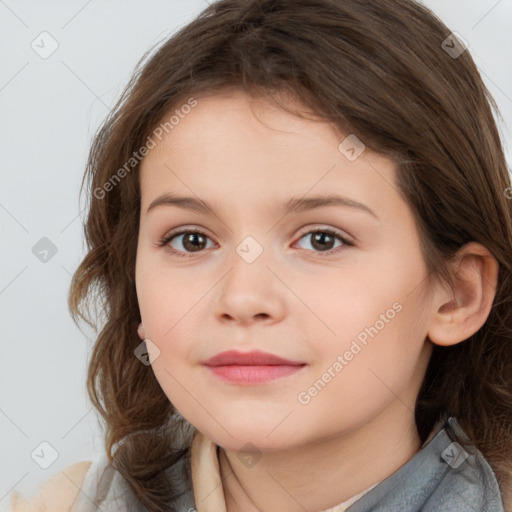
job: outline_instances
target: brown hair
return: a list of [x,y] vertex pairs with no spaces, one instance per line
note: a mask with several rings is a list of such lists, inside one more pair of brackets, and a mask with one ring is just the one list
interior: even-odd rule
[[[424,440],[437,420],[447,415],[456,417],[474,445],[481,450],[495,472],[504,494],[512,466],[512,209],[504,191],[512,186],[491,106],[499,116],[498,108],[485,86],[468,50],[458,56],[450,55],[442,45],[451,32],[428,8],[409,0],[220,0],[207,7],[198,17],[167,40],[150,56],[149,50],[137,64],[133,77],[93,140],[82,187],[87,177],[89,208],[84,231],[89,250],[73,277],[68,302],[75,322],[79,316],[93,326],[91,307],[104,315],[89,365],[87,388],[92,401],[106,423],[105,445],[109,458],[128,483],[140,502],[151,510],[165,511],[178,493],[165,479],[162,470],[179,460],[188,450],[175,448],[172,443],[186,426],[160,387],[150,367],[143,365],[133,354],[140,341],[136,331],[140,319],[135,286],[135,264],[140,204],[138,165],[126,171],[126,164],[165,116],[192,95],[214,93],[231,86],[275,101],[279,92],[288,91],[313,112],[361,139],[367,147],[388,156],[398,164],[397,187],[413,211],[422,242],[422,249],[430,278],[454,283],[448,264],[460,247],[473,240],[486,246],[500,265],[495,301],[484,326],[467,340],[452,347],[435,346],[414,413],[420,438]],[[114,172],[124,166],[126,172],[114,183]]]

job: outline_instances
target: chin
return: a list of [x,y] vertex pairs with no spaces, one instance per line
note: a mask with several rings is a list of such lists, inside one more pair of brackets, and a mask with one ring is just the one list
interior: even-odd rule
[[235,425],[226,424],[224,425],[229,434],[223,429],[219,427],[212,430],[211,422],[206,429],[198,428],[204,435],[227,451],[258,451],[268,453],[280,451],[295,447],[307,441],[301,436],[295,435],[285,429],[280,430],[275,428],[279,421],[275,421],[272,428],[261,428],[261,426]]

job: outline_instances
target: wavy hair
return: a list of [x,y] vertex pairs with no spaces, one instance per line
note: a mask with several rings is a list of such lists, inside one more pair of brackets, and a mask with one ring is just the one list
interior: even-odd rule
[[105,424],[105,446],[110,461],[124,477],[140,503],[149,510],[166,511],[180,493],[165,478],[164,470],[184,457],[188,452],[187,437],[181,445],[175,442],[188,427],[160,387],[151,368],[140,363],[133,351],[141,343],[136,331],[140,318],[135,285],[135,266],[140,206],[139,152],[160,122],[193,95],[214,94],[226,88],[235,88],[276,102],[280,92],[289,92],[318,116],[359,137],[367,147],[389,157],[397,164],[397,188],[413,212],[430,278],[454,284],[449,262],[463,245],[473,240],[487,247],[499,264],[498,286],[493,306],[483,327],[463,342],[450,347],[435,346],[416,404],[415,417],[420,439],[425,440],[436,421],[447,415],[455,416],[475,446],[483,453],[497,476],[503,495],[508,494],[512,461],[512,201],[508,198],[511,182],[494,114],[501,115],[468,50],[457,56],[448,51],[454,44],[450,31],[428,8],[411,0],[222,0],[212,3],[191,22],[144,54],[117,103],[94,135],[81,188],[87,192],[87,217],[83,228],[88,251],[73,276],[69,294],[69,307],[75,323],[82,319],[95,328],[97,335],[88,368],[87,391]]

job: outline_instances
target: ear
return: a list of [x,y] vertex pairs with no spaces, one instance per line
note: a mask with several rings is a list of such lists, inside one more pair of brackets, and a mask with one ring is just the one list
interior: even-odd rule
[[142,340],[145,340],[146,336],[145,335],[145,331],[143,326],[142,323],[139,323],[137,330],[137,332],[139,336]]
[[496,293],[499,265],[487,248],[476,242],[470,242],[457,251],[454,263],[456,269],[455,278],[455,289],[445,288],[436,291],[433,298],[435,307],[433,316],[428,333],[428,338],[437,345],[446,346],[454,345],[467,339],[475,333],[483,326],[489,315]]

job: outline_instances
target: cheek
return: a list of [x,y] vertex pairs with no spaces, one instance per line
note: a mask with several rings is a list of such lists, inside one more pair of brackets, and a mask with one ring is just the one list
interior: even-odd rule
[[[427,309],[422,294],[423,288],[418,285],[423,278],[421,259],[415,260],[412,254],[407,265],[397,269],[396,261],[397,255],[390,255],[389,258],[381,257],[379,266],[366,267],[365,272],[354,272],[335,283],[331,282],[324,287],[321,294],[310,296],[311,304],[315,304],[321,321],[330,328],[324,328],[318,345],[314,347],[320,362],[316,377],[322,381],[329,381],[330,392],[325,393],[325,400],[341,398],[348,404],[360,407],[363,402],[371,403],[393,397],[393,393],[402,391],[414,380],[425,359],[423,354],[427,332]],[[393,268],[393,260],[395,273],[384,270]],[[337,376],[333,379],[326,372],[330,372]]]
[[176,269],[167,267],[142,254],[137,260],[136,273],[136,279],[137,297],[142,319],[148,338],[153,338],[157,344],[166,344],[171,340],[176,338],[179,331],[191,323],[191,319],[194,315],[194,308],[206,296],[212,285],[200,278],[189,268]]
[[[152,370],[163,391],[180,413],[187,417],[197,415],[196,402],[190,399],[192,391],[195,397],[202,383],[198,378],[197,369],[191,370],[199,361],[198,347],[205,338],[202,327],[205,313],[205,302],[212,284],[204,281],[191,273],[190,269],[161,271],[154,267],[143,268],[141,264],[139,276],[140,280],[137,288],[140,309],[147,336],[154,344],[156,357],[152,357]],[[206,397],[202,402],[207,403]]]
[[401,320],[405,297],[401,284],[388,275],[386,280],[378,279],[367,270],[363,272],[340,273],[340,279],[328,279],[322,286],[318,286],[314,289],[314,293],[309,292],[305,301],[318,319],[308,314],[310,325],[319,325],[315,328],[320,334],[320,344],[314,349],[327,353],[338,352],[342,353],[350,348],[352,341],[357,340],[362,347],[369,346],[370,340],[385,338],[384,333],[391,331],[396,333]]
[[383,326],[379,323],[367,322],[365,329],[351,328],[351,332],[356,334],[341,337],[336,343],[330,343],[322,347],[322,361],[294,397],[296,408],[308,422],[317,422],[322,418],[320,427],[326,431],[333,433],[337,431],[349,430],[365,424],[369,419],[374,417],[399,398],[398,407],[406,407],[413,411],[417,389],[424,371],[426,360],[423,356],[424,341],[421,334],[411,327],[408,310],[404,308]]

